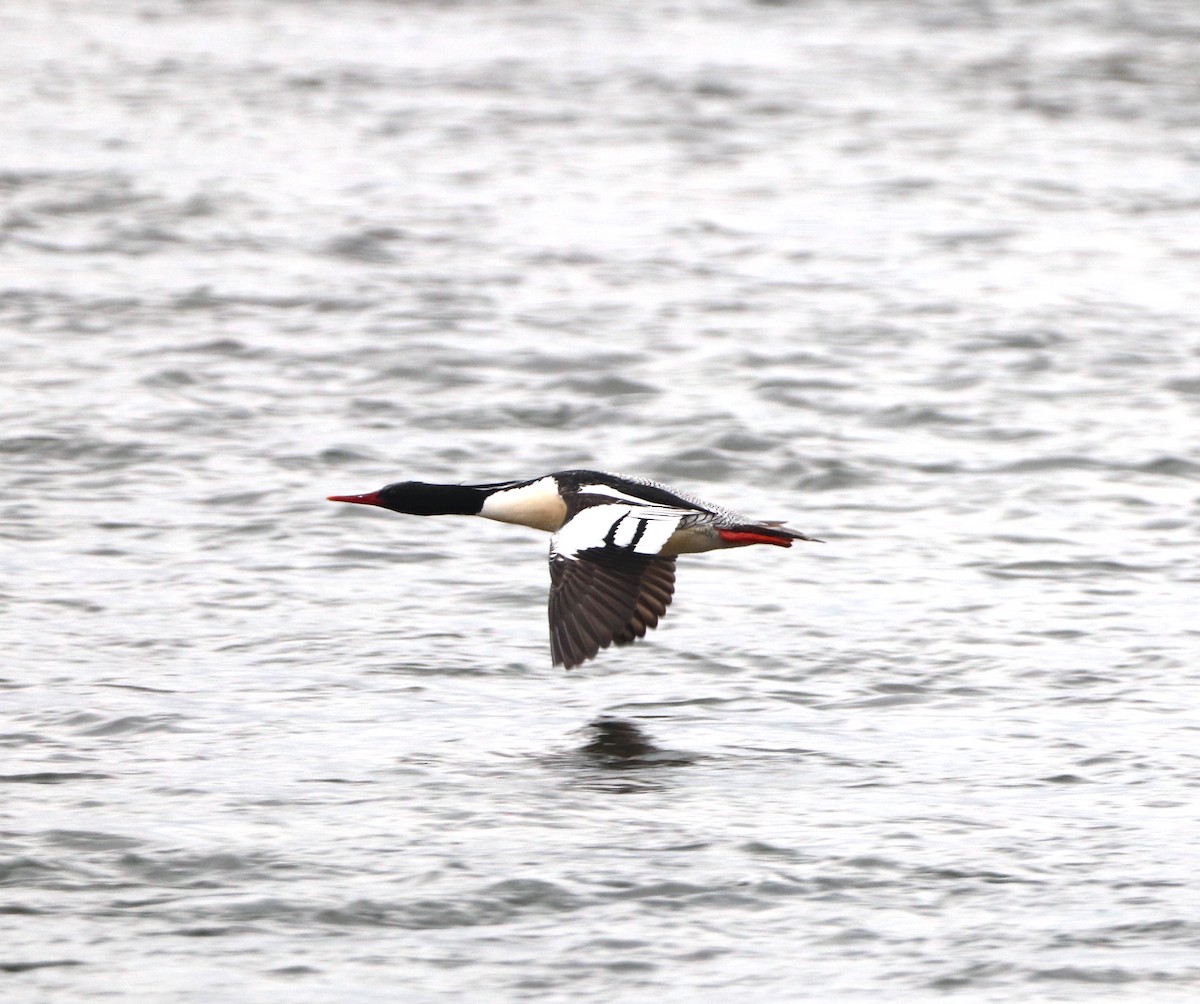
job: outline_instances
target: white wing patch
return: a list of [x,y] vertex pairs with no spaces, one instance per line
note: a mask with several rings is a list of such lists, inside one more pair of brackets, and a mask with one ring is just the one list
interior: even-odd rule
[[639,524],[632,515],[621,517],[613,524],[608,538],[613,546],[624,548],[632,547],[637,539]]
[[646,506],[642,504],[630,506],[606,504],[582,509],[554,535],[551,542],[551,555],[578,559],[581,550],[615,548],[643,555],[657,555],[676,530],[681,519],[687,514],[679,510]]
[[591,483],[593,484],[581,484],[578,489],[579,494],[586,495],[594,495],[624,503],[626,502],[641,506],[647,506],[646,499],[622,492],[619,488],[605,484]]

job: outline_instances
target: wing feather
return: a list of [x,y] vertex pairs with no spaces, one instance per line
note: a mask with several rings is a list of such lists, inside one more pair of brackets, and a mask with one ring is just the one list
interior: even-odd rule
[[613,499],[581,494],[568,500],[568,519],[552,538],[550,554],[551,586],[548,612],[553,663],[569,669],[595,656],[601,648],[631,643],[656,626],[674,597],[675,558],[658,554],[684,518],[693,518],[695,513],[660,505],[627,504]]
[[592,658],[602,649],[612,644],[623,645],[631,643],[656,626],[673,597],[675,557],[652,557],[636,555],[622,567],[615,562],[556,557],[551,560],[551,586],[549,606],[550,638],[553,664],[570,669]]

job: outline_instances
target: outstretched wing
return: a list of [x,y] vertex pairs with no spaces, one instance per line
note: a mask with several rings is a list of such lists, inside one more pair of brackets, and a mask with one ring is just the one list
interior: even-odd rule
[[619,646],[627,645],[644,636],[647,630],[654,629],[672,601],[674,589],[675,557],[654,558],[647,566],[641,577],[640,588],[633,613],[625,627],[613,636],[613,644]]
[[632,643],[657,625],[671,601],[674,590],[675,558],[658,553],[687,513],[667,508],[605,504],[585,508],[574,514],[552,539],[550,557],[551,583],[549,610],[552,662],[569,669],[595,656],[601,648]]

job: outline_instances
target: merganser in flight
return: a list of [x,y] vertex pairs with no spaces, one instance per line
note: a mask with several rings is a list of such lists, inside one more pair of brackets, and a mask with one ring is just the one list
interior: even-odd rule
[[632,643],[658,624],[673,596],[676,555],[758,544],[790,547],[793,540],[817,541],[776,521],[758,521],[648,480],[588,470],[565,470],[530,480],[473,485],[442,485],[411,481],[390,484],[377,491],[359,495],[330,496],[328,500],[377,506],[412,515],[475,515],[551,532],[549,618],[552,661],[568,670],[594,657],[601,648]]

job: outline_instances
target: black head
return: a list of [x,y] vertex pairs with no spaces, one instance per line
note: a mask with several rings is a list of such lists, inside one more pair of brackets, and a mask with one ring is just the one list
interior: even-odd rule
[[328,500],[378,506],[402,513],[425,516],[451,514],[474,515],[479,513],[488,492],[478,487],[454,485],[439,485],[413,481],[390,484],[375,492],[349,496],[330,496]]

